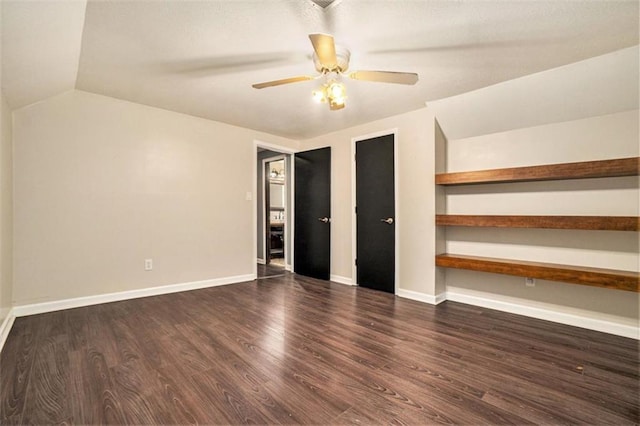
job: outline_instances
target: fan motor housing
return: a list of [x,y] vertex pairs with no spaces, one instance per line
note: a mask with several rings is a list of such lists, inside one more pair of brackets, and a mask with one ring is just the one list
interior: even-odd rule
[[334,69],[330,69],[323,66],[320,62],[319,58],[315,52],[313,54],[313,59],[314,65],[317,71],[321,73],[332,72],[338,72],[342,73],[348,70],[350,57],[350,51],[346,48],[335,44],[335,49],[337,61],[337,65]]

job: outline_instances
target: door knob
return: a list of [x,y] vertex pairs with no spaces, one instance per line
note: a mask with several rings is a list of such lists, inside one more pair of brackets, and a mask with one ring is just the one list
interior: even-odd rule
[[390,217],[388,218],[379,220],[382,222],[384,222],[390,225],[394,223],[394,219]]
[[326,217],[322,217],[324,218],[318,218],[318,220],[324,223],[326,223],[330,222],[330,218]]

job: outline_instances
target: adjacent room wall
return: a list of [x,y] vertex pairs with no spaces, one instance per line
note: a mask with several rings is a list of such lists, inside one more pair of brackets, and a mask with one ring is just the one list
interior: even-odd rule
[[[638,109],[614,114],[447,141],[447,171],[451,172],[554,163],[573,162],[639,156]],[[461,186],[447,188],[446,209],[448,214],[597,215],[638,216],[640,207],[638,177],[615,178]],[[447,251],[454,253],[636,271],[640,269],[638,233],[634,232],[530,229],[478,228],[449,227],[447,231]],[[539,309],[632,327],[638,327],[639,313],[639,297],[637,293],[538,280],[533,288],[525,287],[524,278],[449,269],[446,273],[447,292],[479,301]]]
[[435,254],[435,191],[434,187],[435,163],[434,153],[435,141],[435,120],[433,115],[426,107],[418,110],[339,131],[302,142],[301,149],[310,149],[330,146],[332,150],[332,174],[331,271],[332,275],[352,280],[352,212],[351,173],[353,162],[351,151],[352,138],[357,138],[379,132],[397,129],[398,175],[398,210],[396,214],[396,231],[399,236],[399,262],[396,266],[399,270],[399,287],[403,292],[410,291],[416,297],[425,296],[425,300],[430,300],[436,295],[434,258]]
[[[247,193],[252,191],[255,162],[254,139],[297,149],[297,142],[263,133],[80,91],[71,91],[14,112],[14,197],[15,217],[14,300],[17,305],[50,301],[210,279],[247,276],[253,273],[253,201],[247,199]],[[153,258],[153,271],[144,271],[144,261]]]
[[258,220],[257,227],[257,258],[265,261],[264,254],[264,237],[265,233],[263,229],[264,212],[263,191],[263,178],[264,173],[262,161],[267,158],[285,155],[286,181],[286,193],[288,209],[286,213],[286,226],[290,229],[287,233],[288,238],[285,242],[285,247],[286,257],[285,261],[287,266],[292,266],[291,258],[293,242],[290,223],[292,202],[291,159],[291,155],[268,150],[258,152],[257,159],[257,216]]
[[0,325],[12,306],[13,270],[13,175],[12,116],[3,94],[0,90],[0,112],[1,116],[0,133]]

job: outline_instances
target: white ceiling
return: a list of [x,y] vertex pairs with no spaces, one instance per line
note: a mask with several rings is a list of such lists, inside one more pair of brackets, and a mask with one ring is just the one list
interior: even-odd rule
[[[461,94],[511,79],[557,67],[638,44],[638,0],[621,1],[528,1],[338,0],[324,10],[309,0],[105,1],[84,1],[48,1],[2,0],[2,88],[13,109],[74,88],[299,139],[306,138],[423,107],[426,102]],[[330,112],[327,106],[313,103],[311,93],[320,83],[311,81],[259,90],[251,88],[252,83],[314,73],[308,34],[317,32],[332,33],[338,42],[351,50],[351,70],[366,69],[417,72],[421,79],[415,87],[347,80],[347,108]]]

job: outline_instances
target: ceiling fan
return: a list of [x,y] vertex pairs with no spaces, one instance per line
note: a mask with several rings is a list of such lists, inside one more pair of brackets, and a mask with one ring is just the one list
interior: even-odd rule
[[299,76],[254,84],[253,88],[259,89],[321,78],[325,76],[326,82],[319,89],[313,92],[314,99],[320,102],[328,102],[331,110],[339,110],[345,107],[346,91],[344,86],[339,80],[340,75],[346,75],[351,79],[367,81],[412,85],[418,81],[418,74],[412,73],[385,71],[358,71],[347,73],[349,65],[350,53],[348,49],[335,44],[334,39],[331,35],[321,34],[310,34],[309,37],[314,49],[313,59],[316,70],[321,74],[317,76]]

